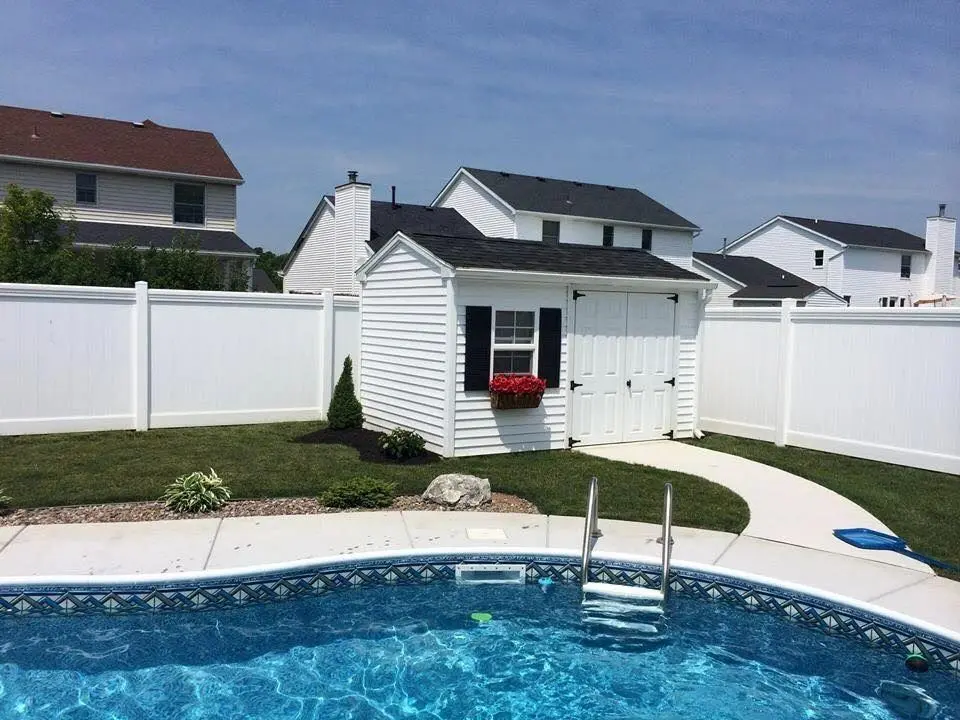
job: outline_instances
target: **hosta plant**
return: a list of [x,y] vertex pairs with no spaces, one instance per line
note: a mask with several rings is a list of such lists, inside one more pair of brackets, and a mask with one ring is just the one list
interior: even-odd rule
[[231,494],[229,489],[212,467],[208,474],[198,471],[180,477],[168,486],[162,498],[168,509],[178,513],[205,513],[221,508],[230,498]]
[[9,507],[12,501],[11,497],[5,494],[4,488],[0,486],[0,509],[5,509]]

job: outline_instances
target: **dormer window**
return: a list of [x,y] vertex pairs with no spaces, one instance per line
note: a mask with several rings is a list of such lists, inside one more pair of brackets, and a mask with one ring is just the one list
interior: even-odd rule
[[97,175],[92,173],[77,173],[75,177],[75,199],[77,203],[90,204],[97,204]]
[[542,241],[546,244],[556,245],[559,243],[560,229],[560,225],[559,221],[542,220]]
[[174,224],[204,224],[205,214],[205,186],[201,184],[183,183],[174,183]]

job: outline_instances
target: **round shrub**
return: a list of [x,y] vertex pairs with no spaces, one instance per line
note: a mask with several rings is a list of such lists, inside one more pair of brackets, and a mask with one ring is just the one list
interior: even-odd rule
[[421,435],[413,431],[397,427],[388,434],[382,436],[379,441],[380,450],[386,456],[398,461],[422,455],[425,450],[425,440]]
[[390,482],[368,477],[358,477],[331,485],[319,498],[323,505],[334,508],[377,508],[388,507],[392,504],[395,494],[396,485]]

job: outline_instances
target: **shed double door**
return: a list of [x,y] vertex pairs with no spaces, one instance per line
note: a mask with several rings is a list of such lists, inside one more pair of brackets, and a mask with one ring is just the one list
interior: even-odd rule
[[675,380],[674,375],[676,297],[660,293],[588,292],[578,294],[575,305],[574,363],[571,407],[573,440],[585,445],[661,439],[671,426]]

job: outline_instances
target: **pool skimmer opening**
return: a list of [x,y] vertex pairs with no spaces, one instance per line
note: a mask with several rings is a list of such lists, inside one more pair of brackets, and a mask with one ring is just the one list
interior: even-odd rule
[[472,584],[490,584],[494,583],[505,584],[524,584],[526,580],[526,565],[521,563],[515,564],[487,563],[459,563],[454,570],[457,583]]

